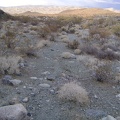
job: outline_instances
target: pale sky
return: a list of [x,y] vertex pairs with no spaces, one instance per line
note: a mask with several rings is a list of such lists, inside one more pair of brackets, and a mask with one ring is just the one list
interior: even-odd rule
[[111,8],[120,9],[120,0],[0,0],[1,2],[0,1],[0,6],[4,6],[5,7],[10,6],[14,6],[29,5],[60,5],[69,6],[67,5],[72,6],[78,6],[93,7],[98,7],[107,8]]

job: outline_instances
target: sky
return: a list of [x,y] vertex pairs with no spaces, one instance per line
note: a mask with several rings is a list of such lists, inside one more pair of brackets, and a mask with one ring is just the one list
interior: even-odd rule
[[110,8],[119,9],[120,11],[120,0],[0,0],[1,1],[3,2],[0,2],[0,6],[8,7],[9,6],[14,6],[29,5],[53,5],[68,6],[78,6],[89,7],[93,7],[106,8]]

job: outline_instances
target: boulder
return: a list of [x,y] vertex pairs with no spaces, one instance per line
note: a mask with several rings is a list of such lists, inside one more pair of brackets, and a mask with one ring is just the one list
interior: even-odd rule
[[16,105],[12,105],[1,107],[0,108],[0,120],[25,120],[29,120],[29,118],[27,119],[28,115],[27,117],[27,111],[23,105],[21,104],[14,104]]

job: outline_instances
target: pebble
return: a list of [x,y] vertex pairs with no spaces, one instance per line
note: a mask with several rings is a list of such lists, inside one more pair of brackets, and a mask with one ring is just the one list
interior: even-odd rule
[[39,78],[35,77],[30,77],[30,79],[37,80]]
[[28,96],[27,98],[26,96],[22,101],[22,102],[27,103],[29,100]]
[[97,95],[94,95],[94,98],[98,99]]
[[50,74],[50,72],[48,71],[46,71],[42,73],[43,75]]
[[39,86],[45,88],[49,88],[51,86],[49,84],[43,83],[44,84],[39,84]]
[[48,75],[47,78],[47,80],[51,81],[55,81],[55,76],[53,75]]

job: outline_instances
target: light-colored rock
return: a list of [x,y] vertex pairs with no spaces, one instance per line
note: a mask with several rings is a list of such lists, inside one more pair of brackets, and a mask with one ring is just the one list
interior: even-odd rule
[[39,84],[39,86],[45,88],[49,88],[51,86],[49,84],[43,83],[44,84]]
[[17,86],[23,82],[21,80],[13,79],[14,80],[9,80],[9,81],[13,86]]
[[117,120],[115,118],[109,115],[108,116],[101,119],[102,120]]
[[30,77],[30,79],[37,80],[39,78],[35,77]]
[[27,116],[27,111],[23,105],[21,104],[14,104],[16,105],[12,105],[1,107],[0,108],[0,120],[25,120]]
[[22,101],[25,103],[27,103],[29,100],[28,96],[27,98],[26,96]]

